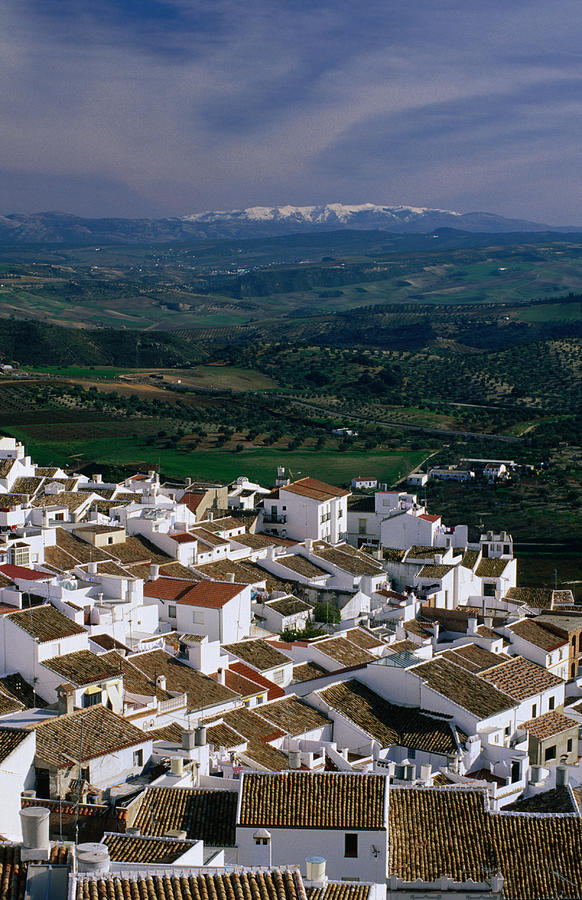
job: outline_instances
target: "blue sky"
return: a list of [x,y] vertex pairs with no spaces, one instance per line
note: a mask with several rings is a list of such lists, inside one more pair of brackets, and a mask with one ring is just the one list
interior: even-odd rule
[[580,166],[582,139],[582,6],[578,0],[408,0],[369,0],[362,5],[346,0],[204,0],[4,0],[0,44],[0,213],[58,209],[85,215],[173,215],[254,205],[372,202],[489,211],[556,224],[582,225]]

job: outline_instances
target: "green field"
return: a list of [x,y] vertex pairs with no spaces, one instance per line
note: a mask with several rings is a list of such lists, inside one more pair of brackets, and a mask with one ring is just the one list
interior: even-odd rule
[[289,451],[277,449],[254,449],[237,452],[224,449],[200,450],[190,452],[149,446],[139,437],[119,437],[112,441],[111,435],[99,437],[100,429],[96,427],[94,439],[59,441],[40,440],[34,436],[34,428],[7,428],[2,429],[24,442],[30,455],[39,465],[58,465],[79,468],[90,463],[132,467],[157,466],[163,474],[170,477],[184,478],[188,476],[193,478],[229,481],[242,474],[268,485],[274,482],[277,465],[284,465],[292,471],[294,478],[308,475],[335,483],[348,483],[356,474],[369,474],[391,485],[411,470],[429,454],[429,450],[406,450],[393,452],[363,451]]

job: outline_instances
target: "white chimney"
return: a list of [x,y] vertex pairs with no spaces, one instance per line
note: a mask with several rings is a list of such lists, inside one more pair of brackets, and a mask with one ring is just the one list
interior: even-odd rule
[[183,757],[171,757],[171,774],[175,776],[181,777],[184,772],[184,761]]
[[435,554],[434,559],[435,566],[436,565],[441,565],[443,562],[443,558],[442,554]]
[[206,728],[203,724],[199,724],[195,730],[195,746],[201,747],[206,745]]
[[477,630],[477,617],[469,617],[467,621],[467,634],[475,634]]
[[195,746],[195,732],[191,729],[183,730],[182,735],[182,748],[186,750],[193,750]]
[[225,671],[222,667],[217,670],[217,679],[219,684],[224,685],[225,685]]
[[151,564],[150,567],[150,580],[156,580],[159,578],[160,572],[160,566],[156,564]]
[[91,874],[96,875],[103,874],[109,871],[110,865],[110,860],[108,848],[105,844],[97,843],[86,843],[78,845],[76,849],[77,861],[77,872],[84,874]]
[[484,622],[485,626],[489,629],[493,629],[493,617],[491,616],[485,616],[484,618]]
[[35,859],[40,860],[48,860],[50,854],[49,827],[50,811],[43,807],[35,807],[20,809],[21,824],[23,839],[23,848],[21,854],[23,860]]
[[92,479],[93,483],[97,484],[102,482],[102,474],[100,473],[94,473],[92,477]]
[[288,766],[290,770],[299,770],[301,767],[301,751],[297,749],[290,749],[288,753]]
[[560,764],[556,768],[556,787],[564,787],[568,785],[569,777],[568,767],[565,761],[565,757],[562,757]]
[[305,549],[306,549],[308,553],[311,553],[313,549],[313,539],[309,538],[304,540]]
[[95,561],[90,561],[88,564],[88,573],[94,575],[98,574],[98,563]]
[[161,674],[156,677],[156,683],[157,687],[164,691],[166,690],[166,676],[162,674]]
[[323,886],[327,883],[326,868],[326,859],[318,856],[314,856],[306,858],[306,880],[314,885],[319,885]]
[[254,858],[253,863],[255,866],[271,868],[271,833],[262,827],[253,834],[253,838],[255,846],[254,851]]

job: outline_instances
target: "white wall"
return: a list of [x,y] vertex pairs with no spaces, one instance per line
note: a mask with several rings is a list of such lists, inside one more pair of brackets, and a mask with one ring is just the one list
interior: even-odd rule
[[20,841],[22,836],[19,812],[21,807],[21,794],[23,790],[32,789],[35,785],[35,771],[33,767],[36,744],[36,733],[32,730],[26,739],[10,754],[3,760],[0,769],[1,824],[2,834],[7,840]]

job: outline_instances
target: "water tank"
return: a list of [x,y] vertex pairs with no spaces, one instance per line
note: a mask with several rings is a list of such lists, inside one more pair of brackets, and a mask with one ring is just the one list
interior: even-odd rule
[[289,765],[289,769],[297,770],[301,768],[301,750],[294,749],[289,751],[288,757]]
[[202,746],[206,745],[206,727],[203,725],[199,725],[195,730],[195,746]]
[[189,729],[182,732],[182,745],[183,749],[190,750],[194,749],[195,743],[195,732]]
[[306,858],[306,865],[307,881],[320,882],[324,881],[326,874],[326,859],[319,856],[314,856]]
[[86,843],[77,845],[77,868],[79,873],[90,874],[101,874],[109,871],[110,863],[109,852],[106,844],[96,843]]
[[182,757],[171,757],[171,774],[175,776],[182,776],[184,772],[184,761]]
[[50,814],[49,810],[43,807],[28,807],[20,811],[21,823],[23,839],[23,846],[27,849],[49,848],[49,822]]

